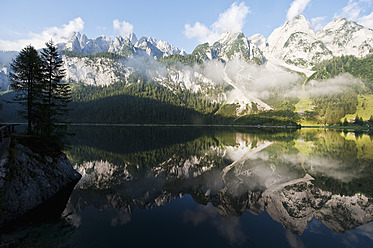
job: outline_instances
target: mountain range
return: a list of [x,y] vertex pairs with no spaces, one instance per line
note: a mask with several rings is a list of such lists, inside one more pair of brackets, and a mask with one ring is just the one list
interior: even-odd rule
[[[318,32],[313,29],[309,21],[303,16],[299,15],[275,29],[267,39],[259,33],[247,38],[242,32],[234,33],[226,32],[221,34],[220,39],[213,44],[204,43],[197,46],[191,54],[166,42],[149,37],[143,37],[138,39],[133,32],[125,37],[118,36],[113,41],[110,37],[101,36],[95,39],[89,39],[86,35],[77,33],[67,42],[58,45],[65,63],[66,75],[66,80],[73,83],[97,86],[105,86],[124,81],[128,86],[136,82],[129,81],[131,75],[136,72],[174,92],[179,88],[195,93],[199,92],[207,96],[210,101],[220,103],[223,109],[219,109],[218,113],[226,112],[224,106],[235,105],[233,116],[242,116],[255,111],[265,111],[275,108],[266,100],[272,89],[280,85],[284,88],[298,84],[312,75],[314,66],[323,61],[332,59],[337,56],[350,55],[360,58],[373,53],[373,30],[343,18],[339,18],[331,22]],[[15,52],[0,52],[0,86],[3,91],[8,89],[9,82],[6,75],[9,71],[9,55],[16,56]],[[282,89],[281,95],[287,90]]]
[[170,44],[164,41],[159,41],[151,37],[143,37],[138,40],[135,34],[131,33],[125,37],[117,36],[114,41],[110,38],[103,35],[95,39],[88,39],[86,35],[78,33],[76,33],[67,43],[59,45],[60,49],[74,52],[80,54],[84,54],[84,55],[97,53],[104,52],[109,52],[116,53],[123,56],[128,56],[135,55],[139,53],[144,53],[148,55],[148,56],[152,56],[156,59],[173,54],[180,54],[184,55],[186,54],[184,50],[181,50]]
[[[288,65],[294,65],[304,68],[310,69],[317,63],[324,60],[343,55],[353,55],[357,57],[363,57],[373,52],[373,31],[370,29],[348,20],[344,18],[339,18],[332,21],[319,31],[315,32],[311,25],[304,16],[300,15],[288,21],[280,27],[275,29],[267,39],[260,34],[256,34],[250,37],[245,37],[244,33],[232,33],[226,32],[221,35],[220,39],[211,46],[207,43],[199,45],[192,53],[203,60],[207,60],[220,59],[226,61],[235,58],[250,60],[257,60],[257,62],[262,62],[280,59]],[[102,52],[112,52],[122,55],[126,57],[140,53],[144,53],[156,59],[174,54],[186,55],[185,51],[174,46],[164,41],[158,41],[151,37],[142,37],[139,41],[133,32],[125,37],[118,36],[113,40],[105,36],[101,36],[95,39],[89,39],[83,34],[77,33],[65,44],[60,44],[60,48],[81,54],[92,54]]]

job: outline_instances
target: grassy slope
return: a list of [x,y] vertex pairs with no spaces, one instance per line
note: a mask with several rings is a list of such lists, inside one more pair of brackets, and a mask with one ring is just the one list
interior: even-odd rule
[[300,98],[299,102],[295,105],[295,112],[308,111],[312,111],[314,107],[314,106],[311,99],[308,97],[304,97],[306,98]]
[[[370,116],[373,115],[373,94],[369,94],[371,95],[359,95],[358,98],[358,104],[356,113],[347,115],[340,120],[343,121],[345,117],[349,120],[352,119],[353,119],[358,115],[363,118],[364,122],[365,120],[369,120]],[[364,102],[364,106],[363,108],[363,104]]]
[[[306,94],[302,97],[300,97],[299,103],[295,104],[295,112],[300,113],[307,111],[314,111],[312,110],[316,107],[315,106],[310,98],[306,96]],[[300,123],[303,126],[310,126],[319,125],[321,124],[313,121],[306,120],[305,118],[301,118]]]
[[[342,118],[341,121],[343,122],[345,117],[349,120],[355,118],[357,114],[358,116],[363,118],[364,121],[369,119],[372,114],[373,116],[373,94],[368,94],[370,95],[359,95],[358,98],[358,102],[357,111],[353,114],[349,114]],[[302,97],[299,101],[295,106],[295,112],[297,112],[312,111],[312,110],[314,106],[310,98],[306,97]],[[301,121],[301,125],[304,126],[317,125],[317,123],[306,121],[308,120],[302,119]]]

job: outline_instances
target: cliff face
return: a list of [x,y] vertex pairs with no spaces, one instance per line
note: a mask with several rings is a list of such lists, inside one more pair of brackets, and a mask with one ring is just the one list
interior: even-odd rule
[[2,187],[0,194],[0,226],[18,218],[46,201],[66,187],[78,181],[82,176],[74,170],[70,162],[63,153],[53,158],[46,156],[42,156],[33,152],[28,148],[19,144],[15,144],[15,158],[13,163],[5,169],[5,178],[0,178]]

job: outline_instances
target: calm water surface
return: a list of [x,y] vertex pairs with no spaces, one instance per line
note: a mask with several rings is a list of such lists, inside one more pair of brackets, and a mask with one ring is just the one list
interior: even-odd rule
[[60,220],[48,221],[20,226],[10,233],[2,235],[2,239],[22,247],[373,247],[373,163],[373,136],[316,129],[266,131],[255,129],[164,127],[86,127],[73,127],[75,134],[71,139],[71,149],[66,152],[73,165],[83,176],[73,191]]

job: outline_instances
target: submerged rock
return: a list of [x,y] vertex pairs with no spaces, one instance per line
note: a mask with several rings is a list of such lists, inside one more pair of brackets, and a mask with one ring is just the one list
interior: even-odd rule
[[70,162],[67,158],[65,154],[61,153],[53,158],[48,156],[35,153],[28,148],[20,144],[16,144],[14,160],[5,169],[6,173],[6,177],[2,179],[2,187],[0,190],[0,226],[17,219],[51,198],[65,188],[78,181],[82,176],[74,170]]

